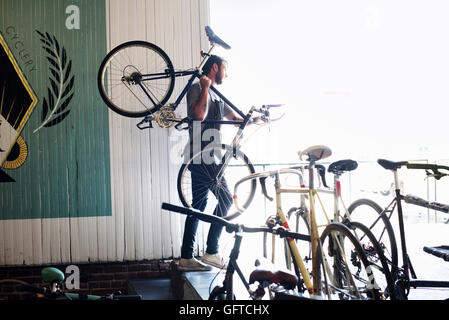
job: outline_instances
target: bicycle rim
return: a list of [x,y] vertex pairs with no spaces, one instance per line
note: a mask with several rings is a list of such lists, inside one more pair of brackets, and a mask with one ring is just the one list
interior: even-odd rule
[[98,75],[98,86],[101,97],[110,109],[121,115],[129,117],[141,117],[158,110],[169,98],[173,90],[175,79],[172,62],[164,51],[155,45],[151,43],[143,41],[130,41],[122,44],[113,49],[104,59],[100,67]]
[[329,299],[352,300],[379,299],[380,295],[374,281],[374,277],[367,258],[360,244],[348,228],[340,223],[331,223],[326,227],[321,236],[321,247],[316,257],[319,260],[321,273],[320,282],[323,295]]
[[373,274],[375,285],[383,296],[383,298],[390,298],[391,300],[395,300],[394,283],[392,275],[390,271],[389,265],[384,255],[384,250],[377,241],[376,238],[369,229],[369,228],[359,222],[349,222],[345,224],[352,230],[355,236],[359,241],[369,262],[369,265]]
[[368,227],[382,248],[385,256],[390,266],[390,271],[394,271],[398,264],[398,252],[393,228],[389,219],[382,211],[383,210],[378,204],[371,200],[367,199],[359,199],[350,205],[348,209],[352,221],[359,222]]
[[[224,218],[230,220],[240,215],[233,201],[233,188],[235,184],[239,179],[255,172],[254,168],[246,156],[241,151],[237,151],[234,157],[232,147],[227,145],[222,145],[205,149],[195,155],[186,163],[182,165],[178,175],[178,180],[177,184],[179,197],[184,206],[197,209],[207,213],[213,213],[215,209]],[[240,185],[238,197],[239,201],[239,206],[246,209],[249,205],[254,197],[256,186],[256,180],[252,180]],[[195,185],[192,185],[192,168],[196,178]],[[227,164],[223,166],[223,158],[227,158]]]

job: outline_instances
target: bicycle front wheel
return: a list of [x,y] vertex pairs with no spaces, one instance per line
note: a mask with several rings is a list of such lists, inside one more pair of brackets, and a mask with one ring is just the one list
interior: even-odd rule
[[151,43],[143,41],[131,41],[122,44],[116,47],[107,54],[100,66],[98,74],[98,87],[101,97],[110,109],[121,115],[129,117],[142,117],[156,111],[166,103],[173,91],[175,79],[174,71],[172,63],[166,53],[159,47]]
[[[234,150],[230,145],[224,145],[218,146],[210,147],[203,150],[194,155],[189,161],[181,166],[178,176],[177,184],[178,194],[183,205],[187,207],[197,209],[204,212],[211,213],[215,210],[215,214],[229,220],[237,217],[240,213],[235,206],[234,201],[233,188],[236,182],[243,177],[255,173],[254,167],[244,153],[238,150]],[[249,206],[254,196],[256,188],[256,181],[254,179],[242,184],[239,188],[239,192],[238,196],[240,208],[245,209]]]
[[330,299],[351,300],[380,299],[379,291],[374,282],[374,276],[370,267],[369,262],[360,244],[349,228],[340,223],[335,222],[328,225],[323,232],[320,239],[321,243],[318,253],[314,258],[320,266],[319,279],[320,287],[324,296]]
[[359,222],[368,227],[382,248],[384,252],[385,257],[388,261],[390,265],[390,270],[394,274],[398,264],[398,251],[393,228],[389,219],[383,211],[383,209],[375,202],[369,199],[359,199],[351,204],[348,209],[352,221]]

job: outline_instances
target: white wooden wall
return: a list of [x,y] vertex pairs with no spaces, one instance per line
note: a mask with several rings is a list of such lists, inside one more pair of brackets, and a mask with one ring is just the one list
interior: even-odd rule
[[[107,260],[117,259],[136,260],[144,259],[179,256],[183,229],[184,218],[175,213],[162,212],[160,208],[163,201],[174,203],[178,203],[176,184],[180,157],[172,148],[179,147],[178,134],[175,129],[163,129],[158,127],[140,132],[136,127],[137,119],[128,119],[110,112],[110,119],[112,199],[113,220],[103,225],[112,242],[107,251]],[[108,10],[109,33],[108,38],[110,49],[127,40],[143,39],[156,44],[168,54],[176,69],[187,68],[198,65],[200,57],[199,52],[208,46],[203,27],[208,24],[209,10],[208,0],[110,0]],[[178,95],[186,81],[178,78],[171,102]],[[184,100],[183,105],[178,108],[180,114],[185,115]],[[198,242],[201,246],[201,235]]]
[[[129,119],[110,112],[109,118],[112,215],[103,217],[11,220],[0,221],[0,265],[24,265],[95,262],[152,259],[179,257],[183,228],[184,218],[175,213],[163,212],[160,208],[162,201],[178,203],[176,181],[179,165],[174,147],[180,149],[178,133],[173,129],[163,129],[156,126],[152,129],[141,131],[135,126],[139,119]],[[108,50],[125,41],[139,39],[155,43],[166,51],[176,68],[189,68],[199,63],[199,53],[201,49],[207,49],[208,44],[204,34],[204,27],[209,21],[209,0],[106,0]],[[185,81],[178,81],[172,98],[176,96]],[[204,229],[198,238],[198,246],[202,248]],[[178,109],[185,114],[185,104]]]

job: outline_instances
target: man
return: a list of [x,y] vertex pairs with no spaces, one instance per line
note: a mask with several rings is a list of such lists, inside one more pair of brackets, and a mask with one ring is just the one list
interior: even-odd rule
[[[211,55],[202,68],[203,75],[198,82],[193,84],[187,94],[187,113],[190,118],[197,121],[212,120],[221,120],[225,118],[229,120],[243,120],[236,116],[230,107],[225,104],[216,94],[209,90],[211,85],[220,85],[227,76],[227,61],[215,55]],[[196,260],[193,255],[195,239],[199,220],[188,215],[185,222],[185,227],[181,252],[180,269],[192,271],[206,271],[211,269],[210,265],[220,268],[225,268],[223,260],[218,253],[218,243],[222,230],[222,226],[217,224],[211,224],[208,234],[206,252],[200,261]],[[211,144],[220,144],[220,124],[201,123],[200,130],[195,130],[195,123],[189,131],[190,145],[188,149],[193,154]],[[202,212],[206,207],[209,190],[204,190],[198,186],[203,185],[204,176],[201,172],[205,165],[194,163],[188,167],[191,172],[193,197],[192,206]],[[232,204],[232,196],[224,181],[225,187],[218,190],[211,190],[218,200],[218,204],[212,214],[223,217]],[[202,141],[206,136],[211,138],[207,141]],[[212,165],[208,169],[213,170]]]

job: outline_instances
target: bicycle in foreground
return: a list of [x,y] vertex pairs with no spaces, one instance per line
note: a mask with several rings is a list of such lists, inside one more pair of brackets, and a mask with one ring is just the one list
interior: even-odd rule
[[[132,41],[121,44],[110,51],[103,60],[99,68],[97,82],[101,97],[109,108],[120,115],[133,118],[144,117],[137,125],[139,129],[151,128],[153,121],[163,128],[168,128],[174,125],[176,129],[181,130],[186,129],[193,130],[194,121],[188,117],[179,118],[174,114],[176,110],[195,80],[202,76],[201,69],[217,46],[227,49],[231,48],[228,44],[215,34],[210,27],[206,26],[205,31],[211,45],[208,52],[201,52],[202,59],[198,66],[187,70],[175,70],[169,56],[159,47],[152,43],[144,41]],[[193,164],[200,164],[197,171],[205,175],[203,181],[210,181],[204,187],[216,197],[222,190],[227,196],[231,196],[227,189],[234,184],[235,178],[256,172],[248,157],[240,149],[244,130],[252,120],[253,114],[258,112],[263,123],[270,123],[270,109],[281,105],[265,105],[261,107],[253,107],[246,113],[239,109],[212,85],[209,89],[224,101],[242,120],[205,120],[201,123],[232,125],[239,127],[230,145],[224,144],[193,152],[180,169],[177,180],[177,187],[179,198],[184,206],[192,208],[192,201],[191,168]],[[187,82],[173,103],[166,105],[173,93],[175,79],[181,77],[188,77]],[[243,207],[252,200],[256,186],[255,182],[249,185],[245,193],[246,201],[241,202]],[[227,219],[231,219],[239,214],[236,209],[231,207],[228,211]],[[214,205],[211,200],[208,205]]]
[[41,274],[42,279],[48,286],[43,287],[32,285],[24,281],[16,279],[4,279],[0,280],[0,283],[12,283],[21,284],[20,289],[25,292],[33,293],[36,300],[140,300],[142,299],[140,295],[124,295],[120,292],[112,293],[108,295],[94,295],[68,292],[63,289],[64,273],[58,269],[53,267],[47,267],[42,269]]
[[[397,224],[399,228],[399,237],[401,252],[402,266],[399,265],[398,258],[393,259],[385,249],[385,255],[388,259],[391,266],[392,275],[395,282],[395,292],[397,299],[407,299],[410,289],[415,288],[449,288],[449,281],[427,280],[418,279],[408,253],[404,220],[403,202],[410,204],[435,210],[449,214],[449,205],[436,202],[429,201],[413,195],[402,195],[400,187],[398,169],[404,167],[408,169],[412,169],[425,170],[427,177],[432,177],[438,180],[445,176],[449,175],[449,167],[435,164],[412,163],[405,161],[395,162],[383,159],[378,159],[378,164],[393,173],[395,192],[395,196],[388,206],[383,209],[374,202],[360,202],[356,208],[360,213],[372,217],[369,226],[372,230],[378,241],[382,244],[386,236],[386,230],[384,222],[385,218],[391,220],[393,213],[397,211]],[[444,258],[448,256],[444,245],[442,248],[434,247],[423,247],[424,251]],[[391,243],[394,247],[394,251],[398,252],[397,243]]]
[[[271,265],[268,269],[263,265],[250,273],[249,280],[246,279],[238,263],[239,255],[244,233],[249,233],[268,232],[283,238],[309,240],[310,236],[291,232],[285,228],[281,227],[276,228],[260,227],[249,227],[236,223],[232,223],[225,219],[209,214],[205,214],[198,210],[174,205],[167,203],[162,203],[162,209],[195,217],[200,220],[210,223],[215,223],[223,225],[228,233],[234,233],[235,237],[234,244],[230,254],[229,261],[226,270],[224,281],[222,286],[215,286],[209,296],[209,300],[236,300],[234,289],[234,274],[236,273],[248,292],[249,298],[253,300],[260,300],[265,296],[266,288],[269,292],[269,298],[275,300],[292,299],[309,299],[314,298],[304,296],[293,291],[299,281],[296,275],[282,270],[274,269]],[[258,283],[256,287],[251,285]]]
[[[240,207],[238,187],[244,182],[261,179],[263,191],[266,197],[270,198],[266,193],[265,178],[274,177],[276,194],[276,216],[272,219],[274,223],[268,224],[272,227],[279,225],[289,229],[289,222],[282,208],[281,194],[290,193],[301,195],[302,207],[305,213],[302,217],[305,221],[306,226],[303,230],[310,238],[309,243],[299,249],[297,243],[291,239],[287,239],[288,251],[291,255],[297,276],[301,280],[297,288],[299,292],[307,292],[312,296],[322,295],[329,299],[381,299],[383,294],[379,289],[372,269],[372,265],[368,259],[365,251],[354,233],[353,228],[369,233],[368,229],[356,223],[350,225],[351,229],[343,223],[327,218],[327,222],[322,226],[317,225],[316,199],[319,199],[317,189],[314,184],[314,171],[318,161],[329,156],[331,152],[329,148],[322,146],[314,146],[303,151],[302,156],[308,161],[309,185],[307,189],[303,182],[301,171],[293,167],[253,174],[243,178],[235,185],[234,194],[235,207],[242,212],[246,209]],[[301,186],[293,188],[286,188],[280,185],[280,174],[289,174],[298,175]],[[323,227],[323,231],[319,232],[319,227]],[[305,198],[309,198],[306,205]]]

